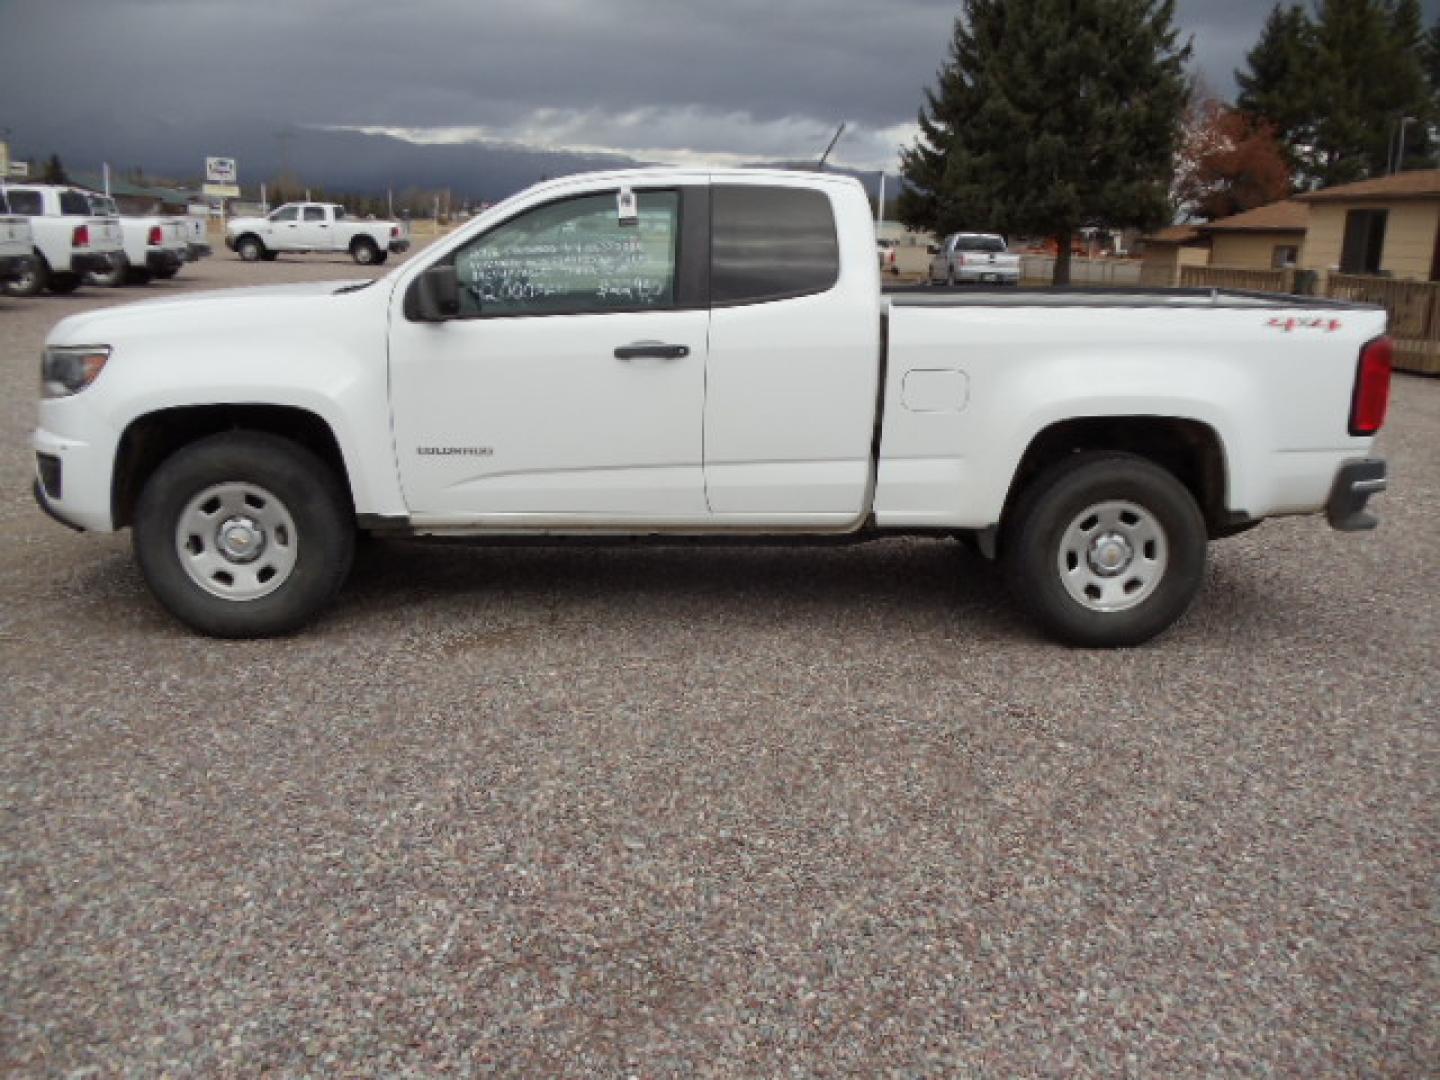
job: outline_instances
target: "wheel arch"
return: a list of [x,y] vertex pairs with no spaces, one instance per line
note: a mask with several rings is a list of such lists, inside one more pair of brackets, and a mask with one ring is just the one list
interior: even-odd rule
[[1223,439],[1213,425],[1188,417],[1149,415],[1102,415],[1060,420],[1038,431],[1029,441],[1012,476],[1001,514],[1002,536],[1017,501],[1030,484],[1049,469],[1074,454],[1089,452],[1129,453],[1158,465],[1176,477],[1189,491],[1202,511],[1211,539],[1220,538],[1245,526],[1228,511],[1229,463]]
[[136,418],[127,425],[118,442],[111,482],[111,518],[115,530],[133,524],[134,509],[146,482],[162,464],[176,452],[205,437],[227,431],[260,431],[286,438],[310,450],[332,469],[354,507],[353,481],[342,448],[331,425],[320,415],[298,406],[238,403],[171,407],[154,410]]

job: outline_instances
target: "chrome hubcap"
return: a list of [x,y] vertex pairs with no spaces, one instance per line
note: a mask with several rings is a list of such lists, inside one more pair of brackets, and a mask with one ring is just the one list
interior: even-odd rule
[[179,516],[174,538],[179,562],[191,579],[209,594],[228,600],[243,601],[258,599],[279,589],[293,573],[298,555],[298,535],[289,509],[273,494],[258,485],[241,482],[227,482],[204,489],[189,502]]
[[1150,511],[1135,503],[1117,500],[1096,504],[1080,512],[1063,533],[1057,559],[1057,570],[1070,597],[1083,606],[1094,611],[1115,612],[1135,607],[1149,598],[1160,584],[1168,564],[1168,541],[1162,525]]

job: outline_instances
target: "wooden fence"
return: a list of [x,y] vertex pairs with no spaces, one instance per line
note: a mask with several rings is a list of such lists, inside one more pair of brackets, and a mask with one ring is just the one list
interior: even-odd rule
[[1217,266],[1197,266],[1180,267],[1180,286],[1186,288],[1211,288],[1268,292],[1293,292],[1294,272],[1288,269],[1270,270]]
[[1328,278],[1326,292],[1334,298],[1383,306],[1388,314],[1388,333],[1395,343],[1395,366],[1400,369],[1425,374],[1440,374],[1440,284],[1331,273]]

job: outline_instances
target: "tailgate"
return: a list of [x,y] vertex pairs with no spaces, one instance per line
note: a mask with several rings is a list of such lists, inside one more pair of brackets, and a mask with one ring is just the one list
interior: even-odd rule
[[5,246],[22,245],[28,248],[32,242],[31,230],[27,219],[20,217],[0,217],[0,244]]
[[162,242],[160,246],[171,249],[184,249],[188,247],[188,227],[181,219],[170,219],[161,222],[162,236]]
[[86,221],[90,238],[89,249],[98,252],[113,252],[123,250],[123,232],[120,220],[113,218],[91,218]]

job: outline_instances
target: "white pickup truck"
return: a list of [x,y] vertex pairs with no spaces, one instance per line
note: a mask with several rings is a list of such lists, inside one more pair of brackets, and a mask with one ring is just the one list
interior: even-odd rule
[[866,194],[853,179],[812,174],[664,169],[588,175],[543,183],[500,204],[377,281],[274,286],[171,298],[70,316],[54,328],[44,349],[34,491],[43,508],[70,526],[104,532],[131,526],[141,572],[165,608],[205,634],[247,636],[288,632],[311,620],[345,581],[357,533],[480,539],[581,537],[858,540],[905,534],[966,539],[1003,563],[1022,600],[1054,636],[1091,647],[1139,644],[1185,612],[1202,581],[1208,543],[1275,515],[1325,512],[1336,529],[1372,528],[1365,502],[1385,486],[1385,462],[1370,455],[1388,401],[1390,349],[1383,310],[1308,298],[1215,292],[905,291],[882,295]]
[[1019,255],[1009,253],[1004,237],[994,234],[957,233],[947,236],[933,251],[928,277],[932,284],[993,284],[1018,285],[1021,276]]
[[33,234],[28,219],[11,213],[4,193],[0,190],[0,285],[21,278],[30,270],[34,256]]
[[86,192],[64,186],[28,185],[0,185],[12,214],[26,217],[30,223],[34,245],[33,257],[28,268],[2,286],[8,295],[33,296],[47,289],[55,294],[67,294],[79,287],[88,273],[109,273],[124,244],[118,221],[93,215]]
[[399,223],[350,218],[342,205],[325,203],[290,203],[280,207],[264,218],[242,217],[227,222],[225,244],[246,261],[272,260],[282,253],[348,253],[359,265],[384,263],[391,253],[403,253],[410,245],[409,235]]
[[108,286],[148,283],[152,278],[173,278],[188,259],[188,233],[182,221],[173,217],[121,215],[113,198],[92,192],[89,197],[92,213],[120,222],[123,238],[123,250],[110,271],[88,275],[92,283]]

